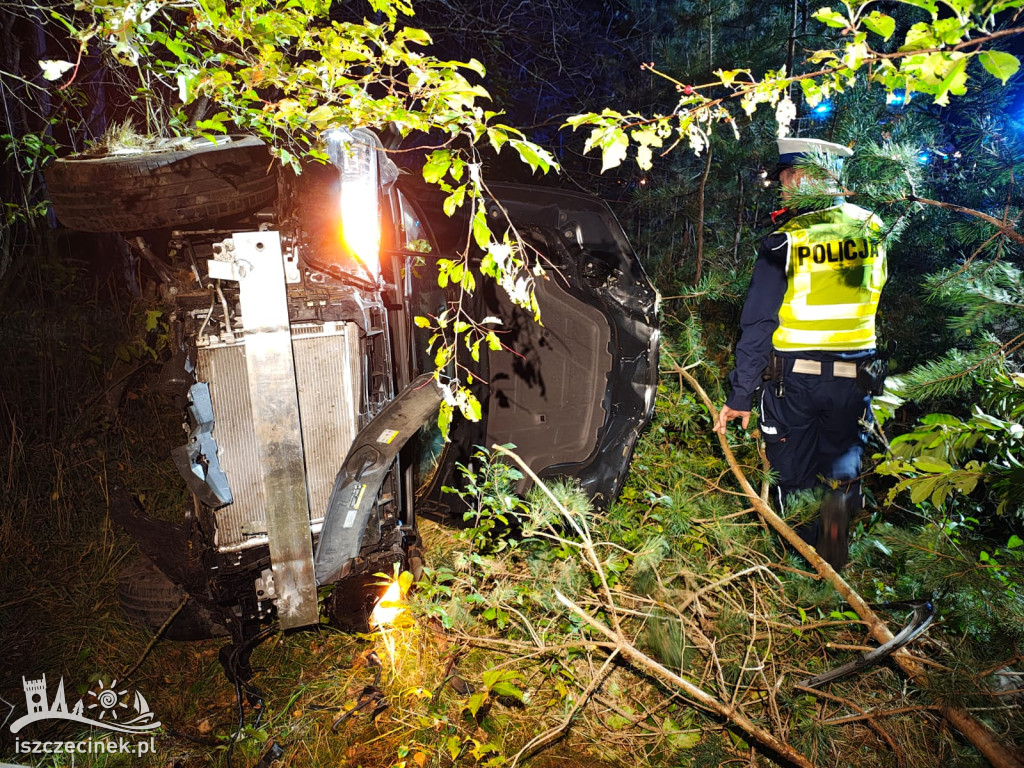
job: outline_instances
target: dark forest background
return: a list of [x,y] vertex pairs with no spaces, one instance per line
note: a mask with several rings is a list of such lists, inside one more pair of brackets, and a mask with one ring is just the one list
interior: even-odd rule
[[[569,116],[605,108],[648,114],[673,108],[675,85],[642,66],[651,62],[681,83],[707,83],[720,68],[808,70],[803,53],[830,46],[839,32],[815,21],[806,0],[622,0],[618,1],[418,0],[411,23],[429,32],[438,58],[482,60],[493,105],[562,164],[561,172],[536,177],[514,157],[486,155],[486,178],[563,186],[599,195],[611,204],[663,298],[664,376],[655,423],[641,445],[623,498],[595,530],[624,549],[620,586],[649,617],[637,641],[650,656],[726,693],[748,683],[749,649],[770,635],[762,666],[778,665],[761,715],[785,741],[820,765],[985,765],[987,761],[942,720],[949,703],[968,705],[1011,751],[1024,742],[1020,695],[1024,634],[1021,558],[1024,529],[1024,385],[1020,361],[1024,320],[1021,243],[976,213],[1017,229],[1024,164],[1019,76],[1005,86],[979,70],[965,95],[942,107],[923,94],[900,103],[876,88],[854,87],[811,110],[795,88],[796,133],[851,145],[863,160],[851,164],[849,182],[893,227],[888,281],[879,322],[900,389],[887,398],[889,417],[872,442],[868,508],[857,521],[848,580],[872,603],[934,596],[940,617],[917,651],[933,673],[928,691],[913,689],[892,666],[818,698],[781,679],[834,666],[871,643],[841,600],[755,522],[736,517],[747,506],[725,487],[728,468],[710,437],[707,411],[673,369],[693,370],[720,403],[753,259],[778,201],[761,174],[774,165],[776,126],[770,109],[739,120],[740,139],[719,131],[700,156],[681,146],[643,170],[630,160],[602,174],[600,156],[583,152],[586,133],[561,127]],[[157,282],[146,261],[119,236],[77,234],[60,227],[49,208],[43,171],[53,159],[124,134],[172,131],[152,104],[174,99],[174,86],[117,64],[97,45],[79,59],[43,5],[0,0],[0,202],[0,696],[19,706],[21,676],[42,672],[88,683],[135,666],[151,637],[120,619],[115,596],[118,572],[132,556],[132,544],[107,520],[111,488],[126,484],[148,510],[173,516],[187,502],[165,450],[180,441],[180,423],[160,402],[155,380],[167,351],[160,335]],[[255,764],[272,740],[287,745],[285,765],[507,765],[528,740],[569,720],[531,765],[769,765],[774,759],[646,673],[606,662],[594,648],[533,651],[499,645],[530,638],[508,607],[568,638],[583,632],[525,586],[575,573],[558,549],[497,548],[494,561],[464,565],[486,535],[429,532],[437,570],[454,576],[423,587],[423,637],[407,638],[388,688],[396,721],[362,721],[337,734],[329,723],[367,682],[365,658],[374,641],[329,632],[281,636],[263,658],[266,717],[243,711],[244,737],[239,741],[235,691],[218,672],[216,644],[158,644],[133,679],[168,724],[155,765]],[[671,609],[757,565],[775,576],[686,614],[711,639],[718,670],[672,621]],[[43,79],[38,61],[76,61],[75,79],[66,89]],[[493,693],[493,669],[511,670],[527,701]],[[762,472],[755,443],[736,439],[742,461]],[[444,684],[452,675],[473,680],[482,699]],[[336,18],[358,18],[371,11],[349,2],[334,8]],[[415,173],[423,156],[409,151],[396,159]],[[912,9],[888,6],[901,25],[915,21]],[[914,196],[943,205],[914,204],[901,184],[912,176]],[[402,147],[430,146],[432,136],[411,136]]]

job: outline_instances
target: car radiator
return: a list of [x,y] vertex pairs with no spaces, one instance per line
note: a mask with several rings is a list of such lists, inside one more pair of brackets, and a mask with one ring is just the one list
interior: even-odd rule
[[[314,531],[322,522],[335,477],[357,433],[363,374],[359,327],[355,323],[329,322],[321,324],[292,325],[292,348],[295,367],[310,519]],[[236,343],[216,342],[198,348],[197,379],[209,385],[215,419],[213,435],[219,447],[218,455],[232,494],[233,502],[214,511],[217,550],[231,552],[266,543],[266,507],[252,415],[253,408],[269,407],[266,403],[251,402],[243,341],[239,339]]]

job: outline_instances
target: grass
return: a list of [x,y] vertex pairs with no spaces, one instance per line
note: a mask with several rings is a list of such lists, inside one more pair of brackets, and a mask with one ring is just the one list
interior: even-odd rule
[[[506,765],[533,741],[521,758],[530,766],[660,766],[770,765],[772,760],[641,667],[608,657],[598,635],[573,619],[554,597],[555,586],[601,622],[609,619],[591,568],[553,507],[533,502],[533,538],[500,550],[481,537],[423,524],[431,580],[413,596],[414,622],[371,636],[344,635],[330,628],[274,635],[253,654],[262,713],[247,704],[239,737],[236,695],[216,660],[222,642],[157,643],[128,681],[120,677],[139,662],[152,637],[122,618],[115,597],[117,572],[133,554],[133,545],[106,520],[109,488],[119,481],[143,496],[150,513],[175,517],[188,502],[165,455],[182,437],[177,419],[147,386],[156,369],[135,356],[110,376],[118,350],[139,331],[115,312],[108,288],[75,271],[46,273],[0,316],[0,432],[3,436],[3,513],[0,517],[0,648],[0,694],[22,714],[21,679],[45,673],[51,689],[63,675],[72,701],[102,679],[116,678],[144,694],[163,727],[152,758],[95,758],[91,765],[228,766],[255,766],[273,741],[283,747],[282,767]],[[664,382],[656,424],[644,437],[621,501],[602,517],[574,506],[589,523],[612,595],[627,631],[645,653],[738,707],[822,766],[985,765],[936,716],[934,704],[886,665],[834,684],[817,696],[793,688],[794,681],[844,662],[867,640],[862,626],[842,616],[834,597],[744,511],[743,500],[729,494],[722,463],[707,436],[706,417],[688,393]],[[971,627],[944,617],[915,648],[933,661],[952,668],[943,696],[967,696],[1008,742],[1024,738],[1020,705],[1011,697],[988,697],[977,671],[1015,654],[1011,638],[987,622],[984,643],[974,642]],[[922,588],[927,575],[901,566],[897,550],[923,546],[918,538],[879,528],[856,542],[848,576],[870,600]],[[363,698],[377,676],[371,653],[381,660],[379,691],[387,707],[373,717],[367,708],[333,724]],[[13,754],[8,729],[0,729],[0,759],[28,762]],[[78,730],[60,727],[32,733],[39,738],[79,738]],[[558,490],[560,499],[578,506],[570,485]],[[960,574],[972,561],[966,556],[949,573]],[[72,765],[62,757],[32,764]],[[876,544],[884,540],[895,554],[885,555]]]

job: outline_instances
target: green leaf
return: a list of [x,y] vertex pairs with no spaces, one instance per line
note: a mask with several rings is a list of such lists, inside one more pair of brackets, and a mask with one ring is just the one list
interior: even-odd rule
[[837,28],[844,28],[850,26],[849,20],[840,13],[832,10],[831,7],[826,6],[818,10],[811,15],[814,19],[825,24],[830,27]]
[[[513,679],[518,675],[513,670],[498,668],[492,668],[482,673],[481,678],[486,688],[491,689],[494,685],[500,681],[505,681]],[[495,611],[496,609],[492,607],[489,611]],[[487,618],[494,618],[493,615]]]
[[429,45],[432,41],[430,34],[424,30],[411,27],[404,27],[396,34],[395,41],[403,40],[424,45]]
[[466,62],[462,62],[462,66],[476,72],[478,74],[483,78],[486,74],[485,65],[475,58],[471,58]]
[[452,163],[452,158],[449,150],[435,150],[429,155],[422,172],[424,180],[430,183],[436,183],[442,179],[447,173]]
[[750,70],[748,69],[738,69],[734,70],[716,70],[714,74],[718,75],[721,81],[724,86],[730,86],[740,74],[746,73],[749,74]]
[[919,420],[925,425],[962,426],[962,422],[952,415],[943,413],[928,413]]
[[1006,547],[1009,549],[1015,549],[1024,546],[1024,541],[1020,537],[1016,535],[1012,535],[1008,541]]
[[481,691],[472,695],[467,702],[466,707],[475,718],[488,696],[488,691]]
[[477,245],[482,249],[486,249],[491,239],[491,232],[487,220],[485,206],[479,203],[473,218],[472,227],[474,239]]
[[65,72],[73,68],[75,64],[61,60],[39,60],[38,63],[42,71],[43,77],[48,80],[53,81],[60,79]]
[[[460,737],[456,735],[451,735],[446,742],[446,747],[451,758],[458,758],[461,752],[462,744]],[[472,710],[473,714],[476,715],[476,710]],[[479,703],[476,708],[479,709]]]
[[418,327],[423,328],[427,328],[431,326],[431,322],[428,317],[420,316],[416,316],[414,319],[414,324]]
[[183,45],[177,39],[166,38],[163,43],[172,54],[173,54],[183,63],[187,61],[189,57],[187,55]]
[[940,459],[929,457],[920,457],[913,460],[913,465],[918,469],[925,472],[940,473],[945,473],[951,471],[952,467],[946,462]]
[[935,477],[931,477],[913,481],[910,485],[911,500],[914,504],[918,504],[929,498],[933,492],[936,484],[939,478]]
[[733,744],[737,749],[742,750],[749,749],[749,745],[742,736],[730,730],[727,732]]
[[946,499],[951,491],[950,485],[944,482],[937,482],[935,489],[930,499],[933,506],[934,506],[938,509],[942,509]]
[[621,164],[626,156],[629,144],[628,136],[622,129],[616,128],[605,132],[599,144],[602,151],[602,173]]
[[913,25],[906,35],[904,44],[900,46],[899,51],[910,51],[928,49],[937,47],[939,42],[933,33],[931,25],[922,22]]
[[813,108],[822,100],[824,94],[816,82],[811,79],[800,80],[800,85],[809,106]]
[[863,19],[864,26],[887,41],[894,33],[896,24],[894,19],[886,14],[876,11],[872,11],[868,16]]
[[407,594],[413,583],[413,574],[408,571],[402,571],[399,576],[398,583],[403,594]]
[[203,132],[215,132],[225,134],[227,133],[227,129],[223,122],[217,119],[200,120],[196,124],[197,129]]
[[446,346],[442,346],[437,351],[435,355],[434,361],[436,369],[443,369],[449,360],[450,354],[450,349]]
[[955,45],[961,41],[965,31],[964,27],[957,18],[947,18],[936,21],[932,26],[935,33],[941,42],[947,45]]
[[[701,740],[701,731],[684,731],[686,732],[669,733],[667,736],[668,743],[674,748],[684,750],[688,750],[694,748]],[[669,731],[668,726],[664,730]]]
[[570,127],[574,130],[581,125],[587,124],[591,124],[599,120],[599,116],[593,113],[586,113],[572,116],[569,117],[563,125]]
[[928,11],[934,16],[937,12],[937,5],[935,0],[902,0],[905,4],[918,7]]
[[335,117],[335,110],[330,106],[323,104],[313,109],[307,116],[307,120],[319,129],[324,129],[328,128]]
[[486,130],[486,134],[492,146],[496,152],[500,151],[502,145],[508,141],[508,134],[503,130],[489,126]]
[[467,389],[462,389],[465,396],[465,401],[460,403],[460,411],[464,417],[473,422],[479,422],[482,417],[482,405],[478,399]]
[[1020,69],[1020,61],[1014,56],[1006,52],[988,50],[977,54],[984,69],[1004,84]]
[[464,203],[466,192],[466,185],[464,184],[456,188],[447,196],[443,202],[443,211],[449,217],[453,215],[457,209]]
[[498,682],[491,688],[491,692],[499,696],[505,696],[513,698],[519,701],[523,701],[523,692],[510,682]]
[[518,153],[523,161],[530,165],[531,169],[535,172],[539,169],[545,174],[555,163],[554,157],[535,144],[518,139],[512,139],[508,142]]
[[[464,265],[460,262],[452,266],[449,274],[451,282],[455,284],[459,284],[462,283],[463,275],[465,271]],[[457,326],[455,331],[458,332]]]
[[939,85],[938,91],[934,102],[944,106],[949,104],[949,95],[963,95],[966,91],[966,82],[967,80],[966,69],[968,58],[964,57],[957,60]]
[[633,725],[632,721],[620,715],[614,713],[606,717],[605,721],[608,727],[614,730],[621,730]]
[[445,442],[449,442],[449,430],[453,413],[452,406],[447,402],[442,402],[439,407],[438,420],[438,427],[441,433],[444,438]]

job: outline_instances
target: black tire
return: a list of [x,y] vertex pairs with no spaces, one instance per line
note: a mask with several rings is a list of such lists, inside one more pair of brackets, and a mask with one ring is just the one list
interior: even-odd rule
[[118,600],[126,617],[133,623],[141,625],[156,633],[185,600],[185,604],[166,628],[163,636],[170,640],[179,641],[203,640],[228,635],[229,631],[215,613],[192,597],[188,597],[183,589],[172,582],[152,561],[140,557],[127,565],[119,575],[117,591]]
[[267,145],[254,137],[223,137],[215,143],[205,139],[182,140],[187,144],[169,143],[167,150],[97,157],[78,156],[57,160],[45,174],[49,196],[58,219],[65,227],[88,232],[126,232],[177,227],[242,215],[256,210],[276,198],[277,184]]

